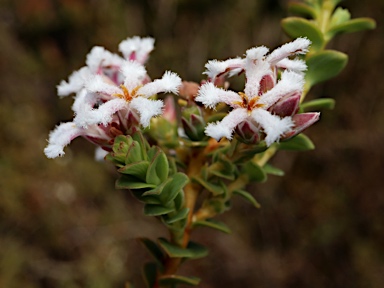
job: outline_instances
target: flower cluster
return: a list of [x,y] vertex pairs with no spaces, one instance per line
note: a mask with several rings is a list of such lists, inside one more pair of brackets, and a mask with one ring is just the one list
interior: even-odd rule
[[[224,61],[211,60],[205,65],[208,80],[199,87],[196,83],[192,90],[197,91],[197,95],[186,98],[202,103],[208,108],[215,108],[218,103],[224,103],[230,106],[231,110],[221,121],[210,123],[205,127],[205,134],[219,141],[223,137],[231,140],[235,132],[241,141],[252,144],[265,140],[267,146],[282,139],[287,139],[297,134],[318,120],[319,113],[298,113],[304,82],[304,72],[307,68],[304,60],[289,58],[294,55],[305,54],[311,42],[304,38],[299,38],[294,41],[286,44],[267,55],[268,49],[263,46],[247,50],[244,58],[235,58]],[[134,37],[127,39],[120,43],[119,48],[124,57],[114,54],[101,47],[94,47],[87,56],[86,66],[71,74],[67,82],[63,80],[57,88],[60,97],[76,94],[72,109],[75,115],[73,122],[63,123],[50,133],[49,143],[44,151],[49,159],[64,155],[64,147],[77,137],[82,136],[104,151],[110,151],[116,136],[131,134],[137,129],[148,127],[152,118],[161,114],[164,109],[164,101],[154,99],[156,94],[164,92],[177,94],[180,88],[182,94],[188,94],[191,86],[189,82],[182,82],[179,76],[172,72],[166,71],[161,79],[152,81],[148,75],[144,65],[154,47],[154,39]],[[226,78],[241,74],[245,73],[246,81],[244,91],[236,92],[224,89]],[[194,141],[203,137],[204,126],[196,133],[186,133]],[[198,120],[205,126],[204,115],[191,115]],[[196,109],[196,103],[192,103]]]
[[[286,44],[267,55],[269,49],[263,46],[247,50],[245,58],[237,58],[224,61],[211,60],[206,65],[207,70],[205,73],[208,77],[208,82],[202,85],[195,100],[202,103],[207,107],[214,108],[219,103],[225,103],[233,109],[220,121],[208,124],[205,130],[207,135],[219,141],[222,138],[232,139],[235,130],[241,139],[249,143],[256,143],[264,138],[268,146],[277,141],[294,136],[318,120],[320,113],[307,113],[297,114],[304,83],[304,77],[303,72],[307,69],[304,61],[297,59],[289,59],[291,55],[305,54],[311,42],[305,38],[299,38],[294,41]],[[245,72],[246,81],[244,91],[238,93],[218,87],[220,84],[224,83],[224,77],[237,75]],[[283,70],[279,78],[279,69]]]
[[180,77],[170,71],[165,72],[162,78],[152,81],[147,74],[144,64],[154,47],[154,39],[134,37],[122,41],[119,46],[124,58],[110,52],[101,47],[94,47],[87,56],[86,66],[70,74],[68,82],[62,81],[58,87],[58,96],[65,96],[75,93],[75,100],[72,109],[75,114],[74,121],[60,124],[55,130],[50,133],[49,143],[44,151],[47,157],[52,158],[64,155],[63,148],[75,138],[81,136],[97,145],[106,151],[110,151],[115,137],[118,135],[130,133],[139,123],[144,127],[149,126],[151,118],[162,113],[163,101],[147,99],[159,93],[164,92],[177,93],[181,82]]

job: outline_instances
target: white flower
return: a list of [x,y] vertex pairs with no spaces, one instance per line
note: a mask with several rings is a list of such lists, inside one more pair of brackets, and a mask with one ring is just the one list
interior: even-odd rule
[[[299,59],[289,59],[288,57],[293,55],[304,54],[308,51],[308,48],[311,43],[307,38],[299,38],[284,45],[279,48],[275,49],[272,53],[265,57],[269,50],[266,46],[261,46],[247,50],[246,55],[248,59],[261,60],[266,67],[268,65],[270,69],[270,75],[276,82],[276,72],[277,68],[281,68],[293,71],[299,73],[301,73],[307,69],[305,62]],[[234,58],[223,61],[211,60],[205,66],[207,70],[203,74],[207,75],[209,81],[215,83],[213,84],[220,83],[219,78],[226,76],[231,77],[237,74],[239,74],[246,69],[246,61],[242,58]]]
[[[114,139],[118,135],[126,135],[133,132],[139,123],[144,127],[149,126],[151,118],[162,113],[163,104],[162,100],[153,100],[147,99],[158,93],[163,92],[177,93],[181,82],[180,77],[171,72],[165,72],[162,78],[151,82],[146,70],[143,65],[154,46],[154,39],[134,37],[123,40],[118,47],[126,59],[110,52],[99,46],[94,47],[86,57],[86,66],[72,73],[67,81],[62,81],[57,87],[59,96],[66,96],[72,93],[76,94],[72,109],[75,113],[74,121],[60,124],[50,133],[47,147],[43,151],[49,159],[64,155],[64,147],[70,143],[73,139],[80,136],[95,144],[105,151],[111,151]],[[97,155],[102,155],[99,150]]]
[[155,42],[153,38],[149,37],[142,38],[135,36],[136,37],[128,38],[119,44],[119,49],[127,60],[134,60],[142,64],[143,64],[147,61],[149,54],[154,48],[154,42]]
[[90,126],[87,128],[83,128],[78,126],[73,122],[67,122],[59,125],[50,133],[47,147],[44,150],[45,155],[49,158],[54,158],[65,155],[64,147],[68,145],[72,140],[80,136],[82,136],[86,138],[90,141],[102,146],[102,147],[106,148],[108,147],[108,143],[112,138],[101,128],[96,125]]
[[88,125],[99,124],[107,125],[111,120],[114,114],[120,110],[124,110],[128,111],[133,109],[140,116],[140,124],[144,127],[148,126],[151,118],[162,113],[163,102],[160,100],[150,100],[149,97],[161,92],[177,93],[178,88],[181,84],[181,78],[174,73],[166,71],[162,78],[149,83],[143,84],[146,74],[144,66],[134,61],[127,61],[122,66],[121,71],[125,78],[124,82],[119,87],[113,83],[108,83],[103,77],[98,75],[91,79],[86,84],[86,88],[89,94],[87,95],[93,95],[94,99],[102,99],[107,100],[96,108],[93,107],[95,103],[91,101],[85,96],[75,108],[76,112],[75,123],[82,127],[87,127]]
[[[57,87],[59,97],[67,96],[74,93],[77,93],[84,88],[85,84],[91,76],[98,75],[102,75],[107,77],[116,84],[120,85],[124,78],[121,72],[121,68],[126,61],[120,56],[111,52],[100,46],[94,46],[86,57],[86,65],[78,70],[73,72],[69,77],[68,82],[63,79]],[[149,37],[141,38],[136,36],[131,38],[128,38],[119,44],[119,49],[127,60],[134,60],[142,64],[144,64],[148,58],[150,53],[154,48],[154,39]]]
[[[211,81],[202,85],[195,100],[203,103],[206,107],[213,108],[220,102],[229,105],[233,109],[222,120],[215,123],[209,123],[205,131],[207,135],[218,140],[224,137],[228,139],[232,139],[235,128],[244,121],[252,122],[266,134],[265,141],[268,146],[277,141],[295,125],[290,116],[282,117],[275,115],[270,112],[270,108],[281,99],[294,96],[302,93],[304,82],[304,77],[302,73],[306,68],[305,63],[300,60],[291,60],[286,57],[295,54],[302,54],[306,52],[310,43],[306,38],[300,38],[292,42],[284,45],[267,56],[268,48],[263,46],[250,49],[246,51],[246,58],[242,61],[236,60],[237,68],[229,68],[232,60],[221,65],[217,61],[208,63],[206,67],[210,70],[205,73],[210,76],[220,75],[220,73],[228,73],[230,69],[238,71],[239,67],[245,71],[246,77],[246,81],[244,92],[237,93],[233,91],[226,90],[216,87]],[[286,70],[282,72],[280,80],[277,82],[277,68],[285,68]]]

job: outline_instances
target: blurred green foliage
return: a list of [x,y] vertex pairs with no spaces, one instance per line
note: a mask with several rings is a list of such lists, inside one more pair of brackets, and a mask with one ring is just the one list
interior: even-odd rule
[[[126,280],[132,280],[141,288],[140,267],[148,258],[135,237],[157,237],[165,233],[153,219],[143,216],[141,205],[129,195],[114,189],[115,172],[110,164],[94,162],[92,145],[81,139],[73,142],[63,159],[47,160],[42,152],[49,132],[58,121],[71,119],[71,99],[58,100],[54,86],[83,65],[86,53],[95,45],[101,45],[114,52],[119,42],[130,35],[155,36],[156,46],[147,67],[153,78],[159,77],[165,69],[176,71],[185,79],[199,81],[206,61],[213,58],[223,59],[240,55],[248,48],[257,45],[275,47],[287,40],[280,27],[280,19],[286,15],[286,1],[120,0],[112,1],[90,0],[4,0],[0,5],[0,129],[0,287],[123,287]],[[335,110],[323,112],[321,121],[306,132],[318,147],[313,151],[301,153],[281,152],[272,163],[287,172],[283,178],[271,176],[268,182],[251,188],[262,206],[259,210],[240,199],[234,201],[232,211],[222,217],[234,233],[228,235],[202,228],[193,237],[210,248],[211,255],[182,268],[186,274],[199,275],[203,280],[202,287],[381,287],[384,280],[384,196],[382,192],[384,125],[384,82],[379,79],[384,59],[383,2],[372,0],[363,1],[351,0],[340,3],[351,11],[353,17],[371,17],[377,20],[378,28],[373,31],[344,35],[330,43],[330,48],[347,53],[350,58],[347,68],[339,77],[314,88],[309,96],[333,97],[337,100]]]

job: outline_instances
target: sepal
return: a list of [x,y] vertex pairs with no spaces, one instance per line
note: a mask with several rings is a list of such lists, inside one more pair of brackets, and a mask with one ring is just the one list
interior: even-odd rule
[[181,122],[185,133],[188,136],[190,140],[195,141],[201,141],[207,138],[207,137],[204,132],[206,125],[206,124],[202,116],[200,108],[197,106],[192,106],[187,108],[183,109],[181,118]]

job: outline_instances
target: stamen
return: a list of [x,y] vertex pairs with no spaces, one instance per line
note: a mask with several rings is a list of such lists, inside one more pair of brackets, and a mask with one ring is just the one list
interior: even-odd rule
[[262,104],[258,103],[258,102],[260,98],[259,96],[256,96],[251,99],[243,92],[238,92],[238,93],[242,99],[242,102],[240,101],[233,102],[233,104],[237,105],[243,108],[245,108],[250,112],[254,109],[263,107],[266,104]]

